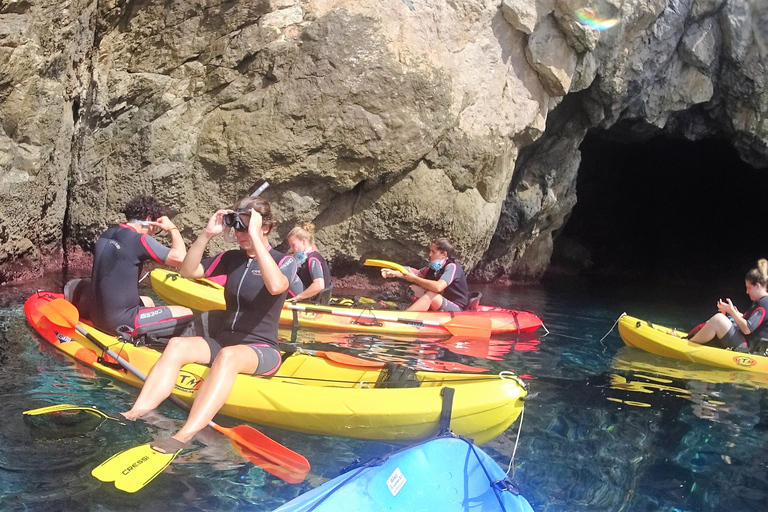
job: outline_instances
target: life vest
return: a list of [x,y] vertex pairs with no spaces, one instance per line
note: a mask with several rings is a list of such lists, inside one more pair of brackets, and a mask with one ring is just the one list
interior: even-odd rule
[[424,277],[427,279],[437,281],[444,273],[448,265],[452,263],[456,265],[456,274],[452,282],[445,288],[441,294],[444,298],[454,303],[462,309],[465,309],[469,301],[469,293],[466,275],[461,265],[452,258],[448,258],[442,268],[437,271],[429,267]]

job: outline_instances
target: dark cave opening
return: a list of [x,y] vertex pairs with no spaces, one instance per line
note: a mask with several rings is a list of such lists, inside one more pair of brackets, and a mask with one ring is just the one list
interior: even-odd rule
[[555,240],[551,269],[581,275],[629,278],[682,283],[703,280],[739,280],[761,258],[768,258],[768,231],[765,226],[768,198],[768,168],[756,169],[742,160],[730,142],[724,139],[710,139],[694,141],[658,136],[644,142],[622,143],[609,131],[591,131],[580,145],[582,159],[577,178],[577,204]]

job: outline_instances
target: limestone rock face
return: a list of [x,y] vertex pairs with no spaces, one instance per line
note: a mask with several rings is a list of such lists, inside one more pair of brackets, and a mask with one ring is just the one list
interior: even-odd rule
[[[378,257],[415,265],[424,259],[426,244],[437,235],[454,238],[464,264],[479,279],[536,279],[547,267],[555,233],[575,203],[579,144],[590,127],[608,128],[622,120],[642,121],[650,128],[696,137],[715,132],[729,136],[744,158],[756,164],[768,162],[768,93],[766,87],[768,12],[764,2],[744,0],[433,0],[216,0],[137,1],[133,0],[10,0],[0,7],[0,283],[58,263],[81,248],[88,250],[106,225],[121,220],[121,206],[136,193],[152,193],[170,206],[190,243],[213,212],[269,181],[266,193],[282,223],[273,236],[275,244],[298,222],[315,222],[319,248],[333,261]],[[574,12],[580,8],[619,23],[604,31],[581,24]]]

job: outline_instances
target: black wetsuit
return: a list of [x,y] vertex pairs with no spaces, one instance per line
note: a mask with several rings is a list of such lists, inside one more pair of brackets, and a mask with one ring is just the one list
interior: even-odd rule
[[744,314],[744,318],[747,320],[751,333],[745,336],[747,342],[750,349],[760,342],[768,342],[768,295],[753,303]]
[[328,287],[331,281],[330,270],[326,261],[319,252],[314,251],[307,254],[307,258],[298,269],[297,273],[304,286],[305,289],[311,285],[316,278],[324,278],[324,286]]
[[[211,330],[210,335],[222,347],[240,344],[265,344],[278,349],[277,332],[280,314],[287,292],[276,295],[271,295],[265,286],[258,263],[255,259],[249,258],[244,250],[231,250],[201,261],[207,277],[226,274],[227,278],[224,292],[226,308],[218,322],[217,328]],[[296,272],[296,263],[294,258],[270,248],[270,254],[278,265],[281,271],[290,281]]]
[[[155,323],[154,320],[169,320],[167,311],[161,311],[162,307],[154,308],[145,308],[140,298],[139,281],[143,262],[149,260],[164,264],[170,250],[149,235],[139,233],[127,224],[112,225],[101,235],[95,246],[89,298],[90,318],[95,326],[110,333],[122,326],[127,326],[133,329],[145,322]],[[140,318],[140,311],[146,309],[150,318]]]

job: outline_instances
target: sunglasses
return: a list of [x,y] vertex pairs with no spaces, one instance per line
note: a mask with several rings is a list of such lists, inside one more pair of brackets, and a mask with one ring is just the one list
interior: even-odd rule
[[222,219],[224,226],[235,229],[235,231],[247,233],[251,215],[249,210],[238,210],[236,211],[225,214]]

